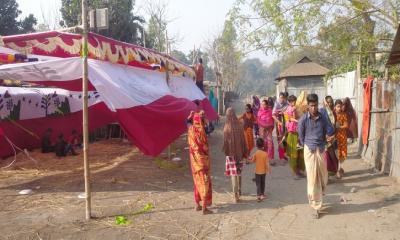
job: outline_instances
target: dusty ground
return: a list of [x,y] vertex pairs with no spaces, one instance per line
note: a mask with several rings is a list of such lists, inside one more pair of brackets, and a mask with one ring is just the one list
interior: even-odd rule
[[[78,198],[78,194],[84,191],[82,163],[81,156],[60,159],[35,152],[30,154],[39,162],[38,166],[21,155],[12,167],[0,170],[0,239],[176,239],[335,239],[391,240],[400,239],[400,184],[391,178],[374,173],[358,158],[352,157],[345,163],[346,177],[330,184],[325,198],[328,214],[317,220],[312,220],[307,202],[305,180],[292,180],[288,166],[278,166],[273,168],[272,175],[267,177],[267,191],[270,199],[260,203],[255,202],[255,184],[250,180],[253,176],[253,165],[247,166],[244,173],[243,186],[243,201],[238,204],[233,204],[229,181],[224,175],[224,157],[221,151],[221,133],[218,129],[210,138],[213,181],[214,215],[203,216],[193,210],[192,180],[188,166],[188,155],[184,136],[175,143],[174,152],[183,159],[181,167],[171,164],[157,164],[154,158],[145,157],[127,144],[116,140],[92,144],[90,153],[92,165],[93,214],[96,218],[88,222],[84,221],[85,200]],[[125,215],[131,223],[122,227],[115,224],[116,215]],[[134,214],[141,210],[149,202],[155,206],[151,211],[141,214]],[[31,188],[35,192],[30,195],[18,195],[19,190]],[[1,166],[7,165],[12,159],[1,161]],[[347,199],[346,203],[340,202],[341,197]],[[356,188],[353,194],[351,188]]]

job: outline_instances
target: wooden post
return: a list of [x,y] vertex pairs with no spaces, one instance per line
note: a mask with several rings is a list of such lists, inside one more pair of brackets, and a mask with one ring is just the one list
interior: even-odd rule
[[[165,65],[166,80],[168,87],[169,85],[170,78],[169,71],[169,62],[167,59]],[[171,160],[171,145],[172,144],[168,145],[168,160]],[[167,53],[168,55],[168,50]],[[168,47],[168,44],[167,45]]]
[[362,90],[362,85],[361,60],[362,62],[361,53],[358,57],[356,72],[356,86],[357,92],[356,96],[357,100],[356,109],[358,116],[357,125],[358,123],[358,143],[357,141],[358,147],[357,151],[360,156],[362,153],[363,148],[362,137],[362,121],[358,120],[363,118],[361,117],[363,106],[363,97],[361,88]]
[[82,23],[83,27],[82,40],[82,49],[83,71],[82,81],[83,93],[83,147],[84,169],[84,174],[86,205],[86,220],[90,220],[91,216],[91,200],[90,177],[90,169],[88,155],[89,140],[88,123],[88,58],[88,34],[87,11],[87,0],[82,0]]

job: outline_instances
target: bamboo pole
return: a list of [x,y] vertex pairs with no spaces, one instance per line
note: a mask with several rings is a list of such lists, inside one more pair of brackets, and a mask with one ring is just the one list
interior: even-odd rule
[[87,0],[82,0],[82,22],[83,26],[82,41],[82,49],[83,71],[82,81],[83,87],[83,147],[84,169],[85,194],[86,200],[86,220],[90,220],[91,216],[91,199],[90,176],[90,169],[88,155],[89,140],[88,123],[88,58],[88,34],[87,11]]
[[[166,81],[169,87],[170,76],[169,71],[169,62],[167,59],[165,65]],[[167,152],[168,156],[168,160],[171,160],[171,144],[169,144],[168,147]],[[168,47],[168,42],[167,45]],[[167,53],[168,55],[168,50]]]

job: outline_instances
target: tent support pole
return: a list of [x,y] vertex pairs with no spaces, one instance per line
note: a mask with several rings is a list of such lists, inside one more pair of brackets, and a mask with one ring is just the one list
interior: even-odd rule
[[[165,64],[165,66],[166,80],[168,87],[169,85],[170,78],[169,67],[169,61],[167,60]],[[168,147],[168,160],[171,160],[171,144],[169,144]],[[167,47],[168,50],[168,44],[166,45]],[[167,53],[168,55],[168,51],[167,49]],[[168,37],[167,40],[168,42]]]
[[90,176],[90,169],[88,155],[89,140],[88,123],[88,34],[87,11],[87,0],[82,0],[82,23],[83,27],[82,40],[82,49],[83,71],[83,75],[82,79],[83,89],[83,143],[84,173],[85,190],[86,202],[86,220],[90,220],[91,216],[91,199]]

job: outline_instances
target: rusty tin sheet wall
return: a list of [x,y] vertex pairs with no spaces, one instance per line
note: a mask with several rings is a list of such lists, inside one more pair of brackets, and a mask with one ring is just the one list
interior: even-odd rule
[[400,177],[400,85],[397,84],[394,92],[395,96],[395,102],[396,102],[394,110],[394,119],[395,125],[393,129],[394,140],[393,149],[393,158],[390,173],[391,176]]
[[[394,83],[383,80],[374,80],[372,92],[371,119],[369,137],[369,146],[364,146],[362,156],[366,162],[383,172],[400,178],[400,157],[395,157],[400,155],[400,133],[398,128],[400,120],[398,116],[400,103],[399,94],[400,89],[399,85]],[[361,117],[362,113],[358,116]]]

